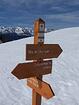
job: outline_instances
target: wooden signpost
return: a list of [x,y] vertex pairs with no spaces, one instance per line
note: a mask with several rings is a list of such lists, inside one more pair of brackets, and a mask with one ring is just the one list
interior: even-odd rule
[[55,96],[55,95],[50,85],[42,80],[43,79],[43,75],[45,75],[51,73],[52,67],[52,60],[42,60],[44,59],[53,58],[57,58],[62,52],[62,51],[61,47],[57,44],[44,44],[44,39],[45,25],[45,21],[43,21],[40,17],[39,19],[35,21],[34,26],[34,44],[27,44],[26,47],[26,60],[33,60],[33,62],[26,63],[22,63],[18,64],[12,72],[12,74],[18,78],[19,79],[23,79],[28,78],[27,81],[27,85],[34,90],[32,90],[32,105],[41,105],[41,98],[42,96],[46,98],[46,99],[50,99],[51,97]]

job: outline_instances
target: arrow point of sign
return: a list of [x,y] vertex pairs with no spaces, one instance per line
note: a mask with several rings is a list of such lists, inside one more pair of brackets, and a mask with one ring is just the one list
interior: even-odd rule
[[59,44],[58,43],[58,48],[59,52],[57,53],[59,53],[57,57],[59,57],[59,56],[63,51]]
[[48,97],[48,99],[53,98],[51,97],[55,96],[55,94],[50,85],[48,83],[49,89],[50,87],[51,93],[52,93],[50,97]]
[[45,89],[49,91],[46,93],[49,93],[49,96],[46,95],[46,99],[49,99],[55,96],[55,94],[51,86],[49,86],[51,85],[45,82],[47,85],[47,89]]
[[[18,64],[11,73],[18,79],[22,79],[18,77],[21,77],[19,76],[18,76],[20,72],[18,68],[22,65],[20,64]],[[17,70],[16,71],[16,69],[17,69]]]

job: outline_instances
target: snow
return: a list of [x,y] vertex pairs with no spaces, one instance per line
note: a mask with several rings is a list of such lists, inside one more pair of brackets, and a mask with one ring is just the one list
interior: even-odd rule
[[[59,30],[46,33],[45,38],[45,43],[50,44],[59,44],[63,50],[63,53],[57,58],[52,59],[53,61],[52,74],[51,74],[44,76],[43,80],[44,80],[49,83],[52,87],[55,93],[55,97],[51,98],[52,99],[47,100],[44,98],[43,97],[42,104],[43,105],[79,105],[79,63],[79,27],[75,27],[71,28],[67,28]],[[21,39],[16,41],[4,43],[5,44],[0,44],[0,105],[32,105],[32,101],[31,103],[32,97],[32,89],[27,86],[26,84],[26,80],[19,80],[14,76],[11,73],[11,72],[15,67],[18,63],[27,62],[29,61],[25,61],[26,49],[26,44],[34,43],[33,42],[33,37],[31,37],[29,38]]]

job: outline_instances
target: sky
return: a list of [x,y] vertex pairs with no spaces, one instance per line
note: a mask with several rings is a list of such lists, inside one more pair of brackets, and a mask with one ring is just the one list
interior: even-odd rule
[[78,27],[79,25],[79,0],[0,0],[0,25],[3,26],[22,26],[33,27],[33,25],[34,21],[38,18],[40,18],[44,19],[46,23],[46,27],[51,28],[57,29],[61,28],[70,27]]

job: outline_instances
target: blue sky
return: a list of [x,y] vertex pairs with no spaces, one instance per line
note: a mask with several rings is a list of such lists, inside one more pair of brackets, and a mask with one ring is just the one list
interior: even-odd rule
[[48,27],[57,28],[72,27],[75,26],[79,26],[79,0],[0,0],[0,25],[11,26],[22,26],[33,27],[33,24],[34,20],[40,17],[44,19],[45,19],[46,23],[47,28]]

